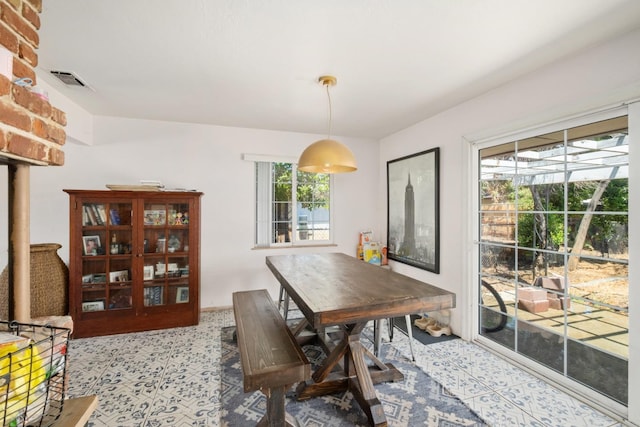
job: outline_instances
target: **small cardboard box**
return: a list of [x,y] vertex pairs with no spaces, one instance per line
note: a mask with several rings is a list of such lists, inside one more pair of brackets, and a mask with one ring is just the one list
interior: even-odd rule
[[549,300],[546,299],[534,301],[530,300],[518,299],[518,307],[529,312],[533,313],[537,313],[547,311],[549,308]]
[[547,291],[541,288],[527,287],[522,288],[518,289],[518,299],[534,301],[547,300]]

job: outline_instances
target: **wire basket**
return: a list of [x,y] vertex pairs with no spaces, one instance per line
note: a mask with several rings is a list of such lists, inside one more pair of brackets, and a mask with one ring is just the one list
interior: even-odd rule
[[62,411],[66,386],[67,346],[71,330],[64,328],[14,322],[0,321],[0,420],[2,426],[12,427],[29,426],[38,427],[51,426],[59,417]]

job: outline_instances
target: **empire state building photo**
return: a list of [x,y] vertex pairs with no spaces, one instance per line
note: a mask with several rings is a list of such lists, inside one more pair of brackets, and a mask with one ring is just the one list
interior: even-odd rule
[[438,177],[439,149],[435,148],[418,154],[387,162],[388,188],[388,225],[387,246],[389,259],[394,260],[438,273],[439,269],[439,204]]

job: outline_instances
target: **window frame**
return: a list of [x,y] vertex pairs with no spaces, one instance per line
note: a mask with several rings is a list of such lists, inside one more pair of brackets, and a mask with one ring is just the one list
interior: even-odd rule
[[[244,154],[244,160],[253,162],[254,176],[253,182],[254,188],[254,196],[253,200],[254,212],[254,219],[253,248],[258,249],[323,246],[334,245],[334,234],[333,230],[334,224],[333,204],[334,196],[334,182],[333,175],[329,174],[329,224],[328,228],[329,238],[322,240],[301,240],[297,238],[297,233],[292,232],[292,240],[288,242],[273,242],[272,229],[274,223],[273,214],[273,194],[271,190],[273,186],[273,163],[287,163],[292,165],[292,188],[296,190],[291,192],[291,230],[298,230],[300,226],[299,209],[299,204],[297,200],[297,177],[298,172],[296,159],[289,157]],[[260,162],[269,164],[269,180],[265,188],[269,188],[267,206],[259,207],[259,198],[260,187],[257,164]],[[259,241],[259,235],[265,236],[269,235],[268,243]],[[265,212],[269,219],[259,219],[259,211]],[[259,221],[265,222],[266,230],[259,230]]]
[[[480,193],[478,183],[480,150],[545,134],[601,121],[624,115],[629,117],[628,133],[632,134],[632,114],[627,105],[618,105],[568,117],[558,118],[538,125],[497,132],[492,137],[487,133],[466,136],[462,139],[469,146],[465,159],[469,173],[465,174],[467,201],[465,205],[468,209],[466,234],[469,242],[465,256],[468,261],[464,274],[469,285],[465,290],[465,297],[470,303],[470,309],[465,318],[465,334],[473,341],[496,352],[530,370],[551,380],[579,397],[586,398],[597,406],[624,415],[628,413],[629,408],[590,388],[585,386],[496,343],[481,334],[479,322],[479,265],[481,241],[479,240],[480,232]],[[631,402],[635,386],[632,378],[633,374],[629,369],[629,402]],[[630,341],[632,332],[633,317],[629,316]],[[628,362],[631,367],[634,359],[629,356]],[[634,304],[630,295],[629,308]],[[631,179],[630,181],[630,200],[631,198]],[[632,163],[632,155],[628,161]],[[629,256],[629,264],[633,257]],[[628,209],[632,210],[630,202]]]

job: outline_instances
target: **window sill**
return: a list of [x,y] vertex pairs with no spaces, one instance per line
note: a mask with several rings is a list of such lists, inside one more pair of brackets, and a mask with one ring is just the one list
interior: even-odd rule
[[336,247],[339,245],[332,243],[323,243],[321,244],[307,244],[301,245],[303,244],[282,245],[265,247],[259,247],[255,246],[250,250],[265,250],[280,249],[303,248],[308,248],[331,247]]

